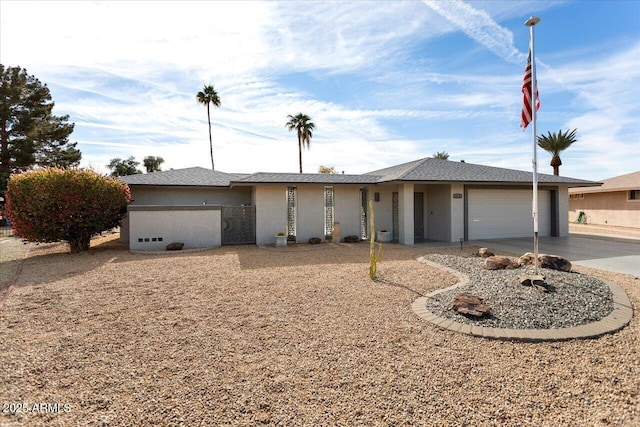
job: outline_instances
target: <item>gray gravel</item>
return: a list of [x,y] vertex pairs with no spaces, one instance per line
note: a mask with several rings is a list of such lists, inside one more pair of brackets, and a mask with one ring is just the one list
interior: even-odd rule
[[[469,284],[438,293],[429,298],[426,307],[435,314],[461,323],[479,326],[518,329],[541,329],[573,327],[600,320],[613,311],[613,299],[608,284],[594,277],[574,272],[569,273],[547,269],[539,269],[547,285],[551,285],[552,291],[545,293],[533,287],[521,285],[518,279],[523,274],[534,274],[533,269],[523,268],[508,270],[486,270],[482,267],[484,259],[473,256],[461,256],[432,254],[424,258],[466,274],[469,278]],[[461,315],[450,308],[453,296],[465,292],[482,297],[491,309],[491,315],[480,319]]]

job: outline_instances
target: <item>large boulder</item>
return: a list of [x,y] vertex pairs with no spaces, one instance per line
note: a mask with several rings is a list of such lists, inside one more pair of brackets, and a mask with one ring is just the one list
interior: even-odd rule
[[[564,258],[559,256],[546,254],[538,254],[538,267],[561,271],[570,272],[572,268],[571,262]],[[519,258],[518,263],[523,266],[534,266],[534,254],[528,252]]]
[[484,303],[483,298],[467,293],[462,293],[455,296],[452,301],[452,309],[457,312],[466,315],[479,318],[484,316],[490,314],[490,309],[488,305]]
[[519,266],[518,262],[508,257],[502,256],[492,256],[485,259],[483,267],[488,270],[514,269],[518,268]]
[[480,248],[477,253],[476,255],[483,258],[487,258],[495,255],[490,249],[486,248]]

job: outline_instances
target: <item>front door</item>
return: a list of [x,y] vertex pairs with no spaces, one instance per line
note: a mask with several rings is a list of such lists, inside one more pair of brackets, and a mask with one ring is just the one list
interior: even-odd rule
[[414,195],[414,239],[424,239],[424,192],[415,192]]

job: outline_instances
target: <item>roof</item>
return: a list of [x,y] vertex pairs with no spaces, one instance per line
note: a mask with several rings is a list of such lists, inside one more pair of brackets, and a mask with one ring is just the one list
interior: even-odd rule
[[[352,184],[369,185],[396,182],[466,183],[481,184],[515,184],[532,182],[532,172],[523,171],[430,158],[424,158],[418,160],[359,175],[348,174],[292,173],[274,173],[260,172],[252,174],[231,174],[198,167],[141,174],[120,177],[121,180],[130,185],[224,187],[263,184]],[[582,187],[597,186],[601,184],[596,182],[552,175],[538,174],[538,182],[544,184],[558,184],[570,187]]]
[[571,189],[569,193],[584,193],[607,192],[621,191],[636,190],[640,190],[640,171],[634,172],[614,177],[602,180],[602,186],[595,188],[576,187]]
[[[392,167],[370,172],[366,175],[382,176],[377,183],[397,181],[410,182],[441,182],[506,184],[519,183],[531,183],[533,179],[533,173],[511,169],[502,168],[431,158],[425,158]],[[579,186],[596,186],[600,183],[590,181],[566,177],[543,174],[537,174],[539,183],[550,184],[565,184],[570,187]]]
[[304,174],[294,173],[271,173],[259,172],[234,181],[233,185],[273,184],[375,184],[380,177],[369,175],[355,175],[308,173]]
[[218,187],[228,187],[231,181],[244,177],[247,174],[231,174],[198,167],[164,171],[149,173],[124,176],[120,177],[121,180],[129,185],[170,186],[195,186]]

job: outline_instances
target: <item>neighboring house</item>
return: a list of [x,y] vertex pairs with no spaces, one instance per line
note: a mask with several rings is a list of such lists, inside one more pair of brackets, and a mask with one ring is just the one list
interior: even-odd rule
[[[385,229],[391,232],[393,240],[408,246],[421,239],[456,242],[460,239],[469,240],[533,236],[532,205],[532,173],[514,170],[429,158],[419,160],[360,175],[326,174],[260,173],[248,175],[228,174],[195,168],[121,177],[130,185],[133,201],[129,208],[128,224],[123,227],[123,239],[129,241],[131,249],[160,249],[171,241],[183,241],[186,247],[210,247],[235,243],[273,244],[277,233],[285,232],[292,241],[305,242],[312,237],[323,237],[333,233],[334,224],[338,222],[342,237],[355,235],[364,239],[369,238],[368,203],[373,201],[377,230]],[[550,175],[539,174],[539,236],[568,236],[568,187],[600,185],[594,182]]]
[[627,227],[640,228],[640,171],[627,174],[603,180],[603,186],[594,188],[590,187],[577,187],[569,189],[569,221],[575,222],[579,220],[586,223]]

